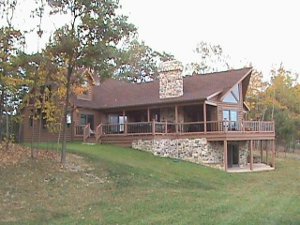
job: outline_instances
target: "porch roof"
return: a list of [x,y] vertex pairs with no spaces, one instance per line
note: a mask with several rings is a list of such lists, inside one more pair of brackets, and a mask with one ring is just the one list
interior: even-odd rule
[[[218,72],[201,75],[188,76],[183,79],[184,83],[183,88],[184,88],[183,95],[175,98],[159,99],[159,79],[152,82],[137,84],[111,79],[106,80],[98,86],[94,86],[92,101],[80,99],[75,99],[75,104],[79,107],[99,109],[107,109],[140,106],[148,106],[160,104],[180,103],[194,101],[203,101],[219,91],[219,96],[223,96],[225,94],[236,84],[244,80],[248,82],[242,82],[243,89],[246,90],[250,79],[244,79],[250,75],[252,70],[251,68],[244,68],[242,69],[225,71],[223,72]],[[244,91],[242,95],[246,95]]]

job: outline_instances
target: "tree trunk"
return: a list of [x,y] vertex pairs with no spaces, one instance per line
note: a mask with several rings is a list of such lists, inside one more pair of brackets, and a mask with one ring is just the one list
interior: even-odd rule
[[33,145],[34,145],[34,141],[35,125],[35,119],[37,112],[36,106],[37,90],[37,78],[38,80],[37,68],[35,72],[34,80],[33,91],[34,89],[33,98],[33,109],[32,114],[33,112],[32,119],[32,129],[31,146],[31,158],[34,158],[35,156],[35,149]]
[[0,103],[0,143],[2,142],[3,136],[3,115],[4,99],[4,89],[2,86],[1,90]]
[[66,96],[64,106],[62,122],[62,142],[61,159],[61,163],[64,164],[65,164],[66,160],[66,136],[67,118],[69,101],[70,89],[71,81],[71,77],[73,69],[71,65],[69,65],[68,68],[67,76],[66,91]]
[[32,120],[32,127],[31,142],[31,158],[34,158],[35,154],[34,145],[33,147],[34,143],[34,138],[35,126],[35,122],[34,113],[33,111]]
[[9,148],[10,137],[8,136],[10,136],[9,133],[9,119],[8,112],[6,109],[6,143],[5,147],[7,152]]
[[38,148],[39,150],[41,139],[41,130],[43,127],[42,128],[43,115],[43,111],[45,103],[45,93],[43,93],[43,96],[41,109],[39,115],[39,120],[38,135]]
[[41,135],[42,120],[42,109],[39,114],[39,118],[38,129],[38,133],[37,148],[39,152],[40,143]]

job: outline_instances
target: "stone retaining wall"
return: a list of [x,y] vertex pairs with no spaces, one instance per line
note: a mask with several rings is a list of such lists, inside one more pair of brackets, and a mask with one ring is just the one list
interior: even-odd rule
[[199,139],[177,139],[171,140],[171,139],[137,140],[133,141],[132,148],[151,152],[155,155],[158,155],[162,157],[168,157],[173,158],[180,159],[196,163],[213,164],[223,164],[223,142],[218,142],[208,143],[204,137]]
[[[151,152],[155,155],[163,157],[167,157],[179,159],[191,162],[200,164],[204,164],[219,167],[223,167],[223,156],[224,150],[222,141],[207,142],[206,138],[201,138],[197,139],[167,139],[139,140],[134,140],[132,143],[132,148],[145,151]],[[239,161],[241,167],[247,165],[248,150],[248,146],[247,142],[236,142],[239,146]]]

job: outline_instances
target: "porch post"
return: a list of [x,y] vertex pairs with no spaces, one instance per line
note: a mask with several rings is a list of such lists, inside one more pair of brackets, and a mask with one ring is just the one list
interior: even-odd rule
[[165,132],[167,135],[168,131],[168,128],[167,119],[165,122]]
[[147,121],[150,122],[150,108],[148,106],[147,111]]
[[124,134],[127,134],[127,121],[125,121],[126,114],[125,110],[123,110],[123,114],[124,128]]
[[260,140],[260,153],[261,163],[263,160],[263,140]]
[[275,147],[275,140],[273,140],[272,143],[272,167],[275,168],[275,152],[276,154]]
[[154,137],[155,133],[155,120],[153,118],[152,123],[152,134]]
[[253,140],[250,140],[250,169],[252,172],[253,168]]
[[100,127],[99,132],[99,136],[100,138],[103,134],[103,127],[101,122],[99,126],[100,126],[99,129]]
[[204,100],[203,106],[203,110],[204,124],[204,133],[208,132],[207,131],[207,121],[206,108],[206,104]]
[[228,161],[227,157],[228,159],[227,154],[227,140],[224,140],[224,160],[223,158],[224,164],[224,168],[225,172],[227,172],[228,166]]
[[268,164],[268,153],[269,143],[268,142],[270,141],[267,141],[266,144],[266,164]]
[[177,134],[178,132],[178,105],[175,105],[175,130]]

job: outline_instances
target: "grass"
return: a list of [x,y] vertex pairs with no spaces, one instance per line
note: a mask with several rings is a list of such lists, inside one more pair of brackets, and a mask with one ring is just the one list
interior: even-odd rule
[[[277,170],[270,172],[251,173],[241,174],[228,174],[218,170],[176,160],[156,157],[148,153],[130,149],[101,145],[90,146],[74,143],[68,145],[69,152],[79,154],[94,169],[74,172],[59,169],[58,165],[52,162],[42,160],[38,161],[31,160],[23,164],[0,169],[0,224],[124,224],[128,225],[135,224],[143,225],[150,224],[229,224],[252,224],[300,224],[300,159],[282,158],[277,158]],[[95,182],[94,177],[104,182]]]

